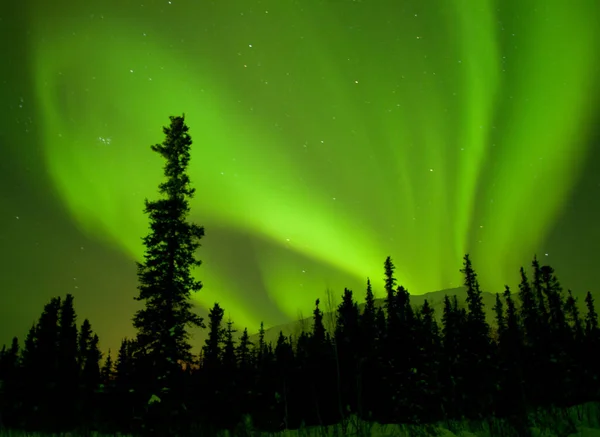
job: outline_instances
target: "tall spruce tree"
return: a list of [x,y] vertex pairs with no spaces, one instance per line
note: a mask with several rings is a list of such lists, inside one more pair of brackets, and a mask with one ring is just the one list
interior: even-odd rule
[[255,346],[255,363],[259,366],[261,365],[266,348],[265,339],[265,335],[264,322],[261,322],[258,334],[258,342]]
[[30,372],[37,376],[34,372],[36,369],[37,362],[39,354],[38,349],[37,329],[37,325],[33,324],[29,330],[24,342],[24,346],[20,354],[20,360],[26,374]]
[[19,366],[19,353],[20,349],[19,342],[17,337],[13,337],[11,344],[11,347],[7,349],[5,345],[4,345],[0,354],[0,382],[0,392],[4,384],[2,382],[6,383],[7,380],[15,377],[16,371]]
[[468,308],[468,319],[470,328],[474,330],[471,334],[479,337],[480,340],[487,341],[489,333],[488,331],[489,327],[486,321],[482,295],[477,278],[477,274],[473,268],[469,255],[468,254],[464,256],[463,270],[462,268],[460,272],[464,274],[464,284],[467,294],[466,300]]
[[[368,415],[369,409],[379,397],[378,389],[378,383],[381,373],[377,371],[378,362],[377,357],[381,345],[379,341],[379,331],[377,323],[377,310],[375,307],[375,300],[370,279],[367,279],[367,287],[364,308],[359,320],[360,325],[359,334],[360,341],[358,346],[359,352],[359,364],[357,380],[357,409],[359,416],[363,419],[367,419]],[[385,328],[385,318],[382,308],[378,307],[381,314],[382,333]]]
[[31,350],[35,353],[33,362],[25,361],[33,366],[25,371],[30,374],[28,379],[25,383],[27,392],[29,392],[34,408],[37,408],[39,416],[37,419],[48,429],[56,429],[69,416],[71,412],[57,416],[58,411],[57,406],[62,400],[66,403],[67,399],[60,399],[63,392],[60,383],[61,370],[59,366],[60,360],[59,343],[61,298],[55,297],[46,304],[37,324],[35,332],[35,347]]
[[506,285],[503,295],[506,305],[506,312],[503,311],[503,306],[498,294],[495,309],[498,317],[502,319],[502,327],[499,331],[499,337],[498,352],[496,364],[497,384],[497,392],[494,403],[497,414],[502,415],[510,415],[521,414],[525,407],[525,395],[523,383],[522,356],[521,358],[523,344],[518,315],[509,286]]
[[237,367],[236,347],[233,336],[234,333],[237,332],[233,327],[233,323],[230,318],[227,323],[224,331],[223,352],[222,363],[224,370],[232,375],[235,371]]
[[577,304],[577,298],[573,296],[572,292],[569,288],[567,298],[565,304],[565,311],[568,318],[569,325],[571,328],[573,337],[578,344],[583,341],[584,331],[580,315],[579,308]]
[[550,329],[553,333],[561,335],[561,340],[565,340],[566,331],[568,330],[564,309],[564,300],[562,288],[551,266],[541,266],[542,280],[542,286],[543,292],[547,299],[548,307],[548,313],[550,325]]
[[3,346],[3,352],[0,359],[0,413],[3,427],[11,427],[11,420],[20,407],[19,402],[19,398],[21,394],[20,385],[22,378],[19,353],[20,349],[19,342],[17,337],[14,336],[10,347],[7,351]]
[[359,312],[358,305],[355,300],[354,302],[352,290],[345,288],[344,293],[342,296],[342,301],[338,307],[337,312],[337,320],[335,330],[335,339],[339,346],[343,344],[351,345],[354,350],[358,342],[359,332]]
[[[585,302],[587,309],[586,314],[584,318],[585,322],[585,348],[589,351],[596,351],[600,346],[600,330],[598,324],[598,316],[594,304],[594,299],[590,291],[588,291],[585,298]],[[588,395],[592,398],[597,399],[600,395],[600,358],[597,353],[587,353],[585,359],[585,367],[586,379],[588,386]]]
[[105,388],[109,387],[112,383],[114,376],[115,371],[114,368],[114,363],[111,354],[111,350],[109,347],[107,355],[102,367],[101,372],[101,380],[104,387]]
[[133,341],[126,338],[124,338],[121,342],[115,365],[115,383],[118,391],[122,393],[131,390],[134,367],[133,362]]
[[520,272],[521,281],[519,285],[519,291],[518,295],[521,302],[520,314],[520,318],[522,326],[522,330],[525,336],[524,340],[526,345],[530,348],[539,345],[539,340],[538,336],[540,324],[537,302],[537,297],[531,287],[523,266],[521,267]]
[[58,340],[58,380],[60,388],[60,397],[62,402],[60,420],[62,426],[67,426],[75,421],[75,412],[77,405],[75,398],[78,390],[79,376],[77,364],[77,341],[78,335],[76,323],[77,318],[74,307],[74,298],[72,294],[67,294],[61,304],[59,323]]
[[239,343],[236,349],[236,354],[239,366],[242,371],[248,370],[252,362],[251,350],[250,349],[251,343],[248,332],[248,331],[245,327],[240,338]]
[[87,356],[90,345],[92,334],[91,324],[87,318],[83,322],[80,329],[79,333],[78,342],[78,360],[79,370],[82,374],[85,364],[85,360]]
[[412,363],[417,371],[417,381],[416,388],[417,394],[415,398],[421,400],[416,404],[423,409],[419,412],[419,416],[425,419],[426,422],[433,422],[441,418],[440,399],[440,392],[441,386],[439,376],[441,344],[439,328],[435,318],[434,310],[430,305],[426,298],[422,306],[415,313],[416,328],[415,333],[415,343],[419,348]]
[[567,360],[568,374],[566,384],[568,391],[565,397],[572,403],[578,402],[583,400],[586,387],[585,374],[585,356],[588,352],[585,347],[584,340],[584,333],[576,297],[575,298],[569,288],[564,308],[570,333],[567,340]]
[[506,316],[506,334],[511,344],[513,344],[515,348],[521,348],[523,344],[523,335],[520,326],[519,314],[516,307],[514,300],[513,301],[511,290],[507,284],[503,295],[507,305]]
[[253,344],[250,340],[247,327],[246,329],[245,327],[240,337],[238,345],[236,349],[236,354],[239,371],[237,372],[238,378],[240,403],[241,407],[244,412],[249,412],[252,404],[252,389],[254,382],[254,369],[253,367],[254,361],[251,348]]
[[363,349],[365,355],[367,350],[371,350],[377,336],[375,301],[370,279],[367,279],[367,287],[365,301],[365,305],[362,313],[360,316],[360,333],[362,337],[362,345],[361,349]]
[[349,407],[351,411],[356,412],[358,407],[357,400],[356,384],[358,373],[358,364],[360,349],[359,312],[358,305],[354,300],[352,290],[345,288],[342,300],[337,310],[337,319],[334,334],[334,344],[335,350],[338,399],[338,407],[340,416],[344,417],[346,408]]
[[493,372],[492,345],[490,341],[489,325],[486,320],[482,296],[476,273],[472,265],[469,255],[466,254],[464,260],[462,272],[464,276],[464,284],[466,288],[467,296],[466,300],[468,309],[466,329],[467,338],[464,361],[466,372],[466,391],[467,405],[465,413],[471,417],[478,417],[484,414],[485,409],[489,407],[493,397]]
[[543,275],[541,266],[536,255],[532,262],[533,275],[532,288],[537,300],[538,310],[538,316],[541,324],[545,327],[548,322],[548,317],[549,317],[544,296],[543,283]]
[[587,291],[585,301],[587,310],[585,318],[585,328],[586,336],[590,337],[591,336],[595,337],[598,336],[599,325],[598,324],[598,316],[594,306],[594,299],[591,292]]
[[384,262],[384,275],[386,296],[385,299],[385,306],[387,313],[387,318],[388,324],[392,326],[395,325],[396,316],[395,299],[395,293],[396,279],[394,275],[395,267],[392,260],[389,255]]
[[86,352],[85,362],[82,375],[82,382],[86,390],[96,390],[101,381],[101,376],[100,361],[102,357],[102,354],[99,348],[99,338],[97,334],[93,334]]
[[57,378],[57,374],[59,366],[59,353],[58,349],[60,328],[59,324],[61,301],[60,297],[54,297],[49,303],[45,305],[44,310],[38,322],[36,330],[37,348],[36,365],[41,373],[45,378],[45,386],[54,386],[58,383]]
[[323,312],[319,309],[320,299],[317,299],[315,303],[315,308],[313,312],[313,329],[312,334],[313,344],[317,350],[321,349],[325,343],[326,339],[326,331],[323,322]]
[[181,362],[190,362],[192,358],[187,327],[204,327],[202,318],[192,311],[191,294],[202,289],[202,283],[192,277],[192,269],[202,263],[194,254],[200,245],[199,241],[204,235],[204,227],[185,221],[190,211],[189,201],[196,191],[190,185],[190,179],[187,173],[192,142],[183,116],[172,117],[170,126],[162,128],[166,137],[163,143],[154,145],[150,148],[165,159],[164,174],[167,180],[159,185],[159,191],[163,198],[153,201],[145,200],[145,212],[150,218],[150,233],[143,238],[145,249],[144,262],[138,263],[139,293],[136,300],[145,302],[145,307],[137,312],[133,319],[134,327],[138,330],[136,342],[138,349],[153,369],[155,378],[163,380],[162,389],[169,388],[165,379],[181,372]]
[[222,326],[224,311],[217,302],[209,312],[209,329],[208,336],[203,347],[203,364],[204,368],[212,372],[216,370],[221,365],[222,355],[222,345],[224,340],[225,332]]

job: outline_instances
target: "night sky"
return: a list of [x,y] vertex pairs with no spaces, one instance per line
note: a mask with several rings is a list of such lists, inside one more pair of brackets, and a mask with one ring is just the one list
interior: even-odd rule
[[463,253],[470,253],[484,290],[501,291],[505,283],[517,287],[519,266],[529,265],[534,253],[556,268],[562,284],[580,294],[588,290],[599,296],[600,226],[600,9],[597,0],[218,0],[89,0],[3,2],[0,12],[0,152],[0,344],[25,334],[51,296],[73,293],[80,322],[88,316],[104,347],[117,348],[121,337],[134,335],[130,317],[138,309],[135,260],[141,259],[148,223],[143,211],[143,198],[156,199],[164,162],[149,146],[162,142],[169,115],[185,115],[193,141],[190,175],[197,190],[190,218],[207,229],[199,254],[204,264],[196,271],[205,288],[195,296],[202,314],[217,300],[238,325],[256,331],[262,319],[268,327],[307,315],[328,287],[338,296],[346,285],[363,297],[367,275],[382,297],[383,260],[392,255],[399,280],[413,295],[458,286]]

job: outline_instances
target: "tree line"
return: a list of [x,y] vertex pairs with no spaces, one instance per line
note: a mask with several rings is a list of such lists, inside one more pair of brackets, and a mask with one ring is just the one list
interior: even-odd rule
[[[249,423],[258,430],[275,431],[309,425],[345,424],[350,416],[381,423],[427,424],[449,419],[502,417],[525,424],[528,413],[538,408],[565,407],[600,399],[599,327],[592,294],[586,293],[586,313],[581,315],[575,297],[561,286],[552,267],[542,264],[534,257],[529,273],[521,267],[519,289],[496,294],[494,328],[488,325],[477,275],[468,254],[464,256],[462,270],[467,297],[466,308],[460,307],[456,296],[445,296],[442,314],[436,315],[427,300],[419,307],[412,306],[409,292],[396,281],[394,263],[389,256],[383,264],[384,307],[376,307],[371,281],[367,279],[362,311],[352,290],[344,289],[331,333],[326,329],[320,300],[315,301],[312,327],[293,337],[280,333],[275,344],[265,342],[265,331],[262,323],[257,341],[251,342],[247,328],[238,335],[231,320],[224,321],[224,310],[217,302],[210,310],[206,322],[193,313],[190,296],[203,287],[190,273],[200,262],[195,256],[205,229],[186,220],[193,191],[186,173],[191,143],[183,117],[172,117],[163,144],[151,147],[166,159],[165,180],[159,187],[162,199],[146,202],[145,212],[150,216],[150,234],[143,239],[146,249],[143,262],[138,263],[139,299],[146,304],[132,319],[138,336],[123,340],[116,356],[102,356],[98,338],[87,319],[78,326],[72,295],[52,298],[21,345],[16,337],[0,354],[0,420],[6,428],[48,431],[90,430],[151,435],[183,435],[205,430],[234,430]],[[191,352],[188,327],[208,328],[207,340],[198,355]]]

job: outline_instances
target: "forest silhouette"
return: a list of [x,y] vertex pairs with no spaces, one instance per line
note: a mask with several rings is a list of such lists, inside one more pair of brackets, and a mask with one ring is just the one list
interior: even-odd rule
[[[78,324],[72,294],[51,299],[21,345],[17,337],[0,352],[0,419],[3,428],[43,432],[92,431],[164,436],[209,433],[225,430],[241,434],[250,421],[256,430],[273,432],[315,425],[347,424],[350,416],[368,422],[425,425],[447,420],[504,418],[521,430],[527,428],[528,414],[539,409],[566,408],[583,403],[600,401],[599,326],[591,292],[586,293],[584,315],[570,289],[565,292],[552,268],[533,258],[529,271],[521,267],[518,287],[514,293],[509,286],[496,295],[493,326],[488,323],[476,272],[469,255],[464,255],[461,271],[467,298],[463,307],[455,296],[445,296],[441,313],[437,315],[426,298],[420,306],[412,305],[410,293],[396,281],[391,256],[382,263],[384,306],[376,305],[370,279],[358,297],[365,303],[359,306],[355,292],[345,288],[331,329],[326,329],[322,302],[316,299],[311,325],[295,336],[280,332],[276,342],[266,342],[263,324],[254,342],[246,328],[238,335],[231,320],[224,321],[224,309],[216,302],[205,321],[194,314],[191,296],[203,286],[191,276],[193,268],[201,264],[195,256],[205,229],[187,221],[189,199],[195,194],[186,172],[192,143],[183,117],[172,117],[170,126],[164,128],[165,142],[151,147],[166,160],[164,170],[166,181],[159,186],[160,200],[145,202],[145,213],[149,216],[150,231],[144,240],[145,256],[138,264],[139,299],[145,306],[132,317],[137,337],[123,340],[117,355],[103,355],[89,320]],[[205,327],[209,332],[201,351],[194,352],[189,343],[188,327]]]

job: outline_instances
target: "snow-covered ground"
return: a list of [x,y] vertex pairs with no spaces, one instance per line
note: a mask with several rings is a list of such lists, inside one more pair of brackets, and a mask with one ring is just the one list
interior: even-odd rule
[[[600,437],[600,403],[590,403],[570,408],[566,411],[557,411],[553,414],[547,413],[540,413],[530,416],[532,426],[528,430],[517,430],[498,420],[483,423],[479,422],[456,422],[425,426],[381,425],[383,424],[360,422],[353,418],[348,419],[345,426],[339,425],[324,427],[309,427],[297,430],[283,431],[279,433],[258,433],[247,427],[237,436],[225,432],[216,437],[339,437],[343,436],[368,437],[427,437],[431,436],[448,437]],[[0,431],[0,437],[49,437],[49,435],[11,431]],[[91,433],[87,437],[109,437],[96,433]],[[78,437],[77,434],[65,433],[61,437]]]

